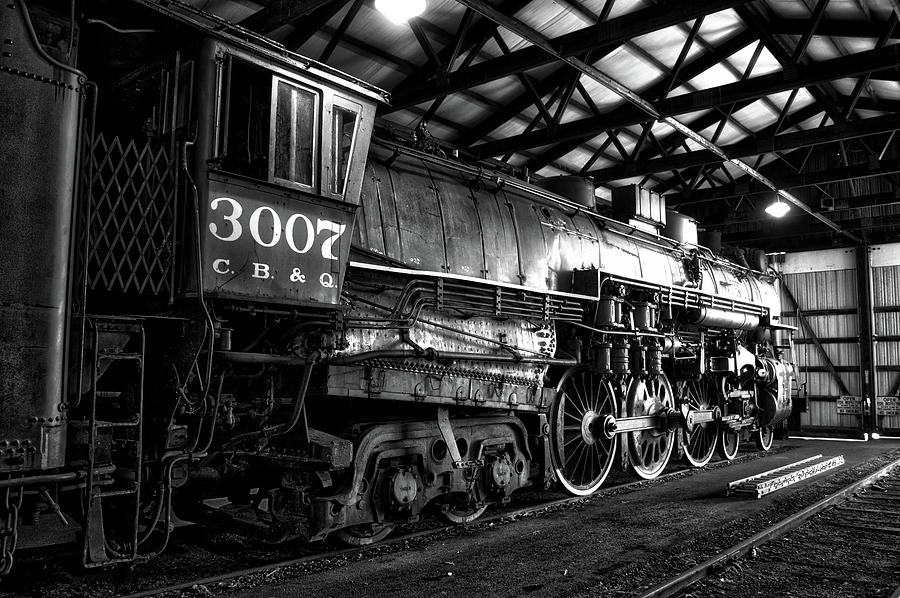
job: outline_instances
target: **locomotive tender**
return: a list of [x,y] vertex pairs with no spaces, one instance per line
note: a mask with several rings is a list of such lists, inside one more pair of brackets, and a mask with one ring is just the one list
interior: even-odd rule
[[[9,573],[15,548],[80,541],[85,567],[144,560],[166,548],[176,516],[270,542],[337,535],[353,545],[377,541],[430,506],[452,522],[470,521],[523,486],[559,484],[570,493],[586,496],[599,488],[614,464],[651,479],[664,469],[674,451],[700,467],[717,451],[728,460],[751,435],[765,451],[772,445],[773,427],[790,414],[792,367],[773,340],[780,314],[775,276],[734,264],[705,248],[658,235],[637,194],[625,199],[623,222],[598,214],[590,199],[574,201],[516,179],[372,136],[375,110],[383,92],[177,2],[139,1],[141,30],[118,27],[88,11],[80,27],[38,2],[9,1],[0,8],[0,121],[5,135],[0,140],[0,257],[5,275],[0,280],[0,574]],[[128,36],[206,34],[192,46],[156,56],[115,51]]]

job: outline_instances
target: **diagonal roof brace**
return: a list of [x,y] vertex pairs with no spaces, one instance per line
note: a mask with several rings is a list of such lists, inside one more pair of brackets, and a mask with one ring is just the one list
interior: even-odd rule
[[473,10],[509,30],[557,59],[570,65],[607,88],[654,119],[667,125],[687,138],[694,141],[723,160],[731,163],[776,193],[786,201],[796,206],[826,226],[857,243],[862,243],[861,239],[844,229],[823,215],[813,212],[805,203],[786,191],[780,189],[764,175],[746,163],[736,158],[731,158],[715,144],[673,117],[663,117],[654,105],[626,86],[575,56],[566,56],[549,41],[546,37],[519,20],[502,14],[484,0],[457,0],[457,2]]

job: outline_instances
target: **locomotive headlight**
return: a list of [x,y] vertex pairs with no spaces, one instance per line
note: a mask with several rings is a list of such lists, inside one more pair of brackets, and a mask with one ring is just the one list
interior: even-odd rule
[[776,218],[780,218],[787,214],[791,209],[789,204],[782,201],[780,195],[776,195],[775,201],[765,208],[765,211],[772,216]]
[[390,20],[396,24],[400,24],[407,21],[411,18],[420,15],[424,10],[426,5],[425,0],[375,0],[375,7]]

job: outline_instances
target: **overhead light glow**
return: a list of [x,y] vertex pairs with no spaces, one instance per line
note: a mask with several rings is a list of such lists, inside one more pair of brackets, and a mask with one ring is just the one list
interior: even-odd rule
[[877,440],[881,438],[880,434],[878,432],[874,432],[870,435],[873,440]]
[[780,196],[776,196],[776,200],[765,208],[765,211],[772,216],[776,218],[780,218],[787,214],[790,210],[790,205],[782,201]]
[[375,0],[375,7],[390,20],[396,24],[401,24],[407,21],[411,18],[418,16],[424,12],[426,5],[425,0]]

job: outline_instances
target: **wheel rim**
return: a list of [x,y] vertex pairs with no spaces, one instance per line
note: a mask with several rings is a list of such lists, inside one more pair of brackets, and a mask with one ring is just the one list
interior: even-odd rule
[[[684,451],[684,460],[695,467],[701,467],[709,463],[715,450],[717,438],[715,422],[706,422],[695,426],[691,429],[686,428],[682,429],[682,444]],[[715,406],[716,400],[715,386],[707,377],[703,377],[699,380],[682,381],[678,384],[680,400],[689,410],[707,410]]]
[[567,371],[558,385],[556,397],[550,411],[551,439],[551,459],[557,479],[569,493],[582,496],[593,493],[600,487],[607,476],[614,460],[616,436],[608,437],[601,429],[606,418],[616,414],[614,391],[610,384],[584,367],[578,366]]
[[[653,479],[661,473],[667,464],[672,452],[675,434],[674,430],[660,430],[646,430],[629,433],[627,442],[629,459],[632,470],[642,479]],[[626,401],[626,415],[630,417],[653,415],[667,411],[674,408],[674,396],[665,374],[660,374],[645,381],[636,377],[632,379],[629,385]]]
[[764,426],[753,434],[755,443],[758,449],[764,451],[769,451],[772,447],[774,436],[774,431],[772,426]]
[[345,543],[352,546],[363,546],[378,542],[387,537],[394,530],[394,525],[385,523],[368,523],[341,529],[336,532],[339,539]]
[[462,496],[456,501],[453,496],[447,501],[440,505],[439,511],[442,517],[452,524],[462,524],[469,523],[479,518],[486,510],[488,505],[483,505],[479,507],[475,507],[469,503],[466,496]]
[[738,451],[740,442],[740,431],[731,429],[725,426],[721,426],[719,430],[717,446],[718,452],[721,458],[730,461],[734,459]]

